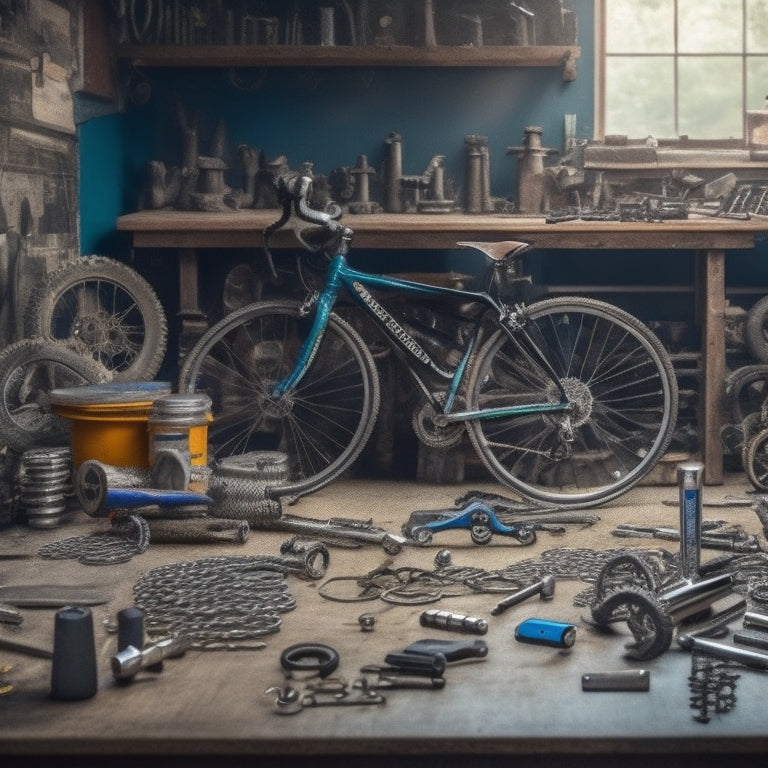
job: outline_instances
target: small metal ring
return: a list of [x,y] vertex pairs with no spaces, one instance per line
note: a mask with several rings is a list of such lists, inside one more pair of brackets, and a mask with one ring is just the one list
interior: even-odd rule
[[349,603],[360,602],[366,602],[378,599],[381,593],[381,587],[375,584],[371,583],[365,586],[362,592],[355,596],[349,597],[342,597],[331,594],[328,590],[328,586],[334,583],[341,582],[353,582],[360,586],[360,579],[357,577],[333,577],[327,580],[319,587],[318,592],[324,598],[332,601]]
[[399,586],[384,589],[380,595],[380,599],[385,602],[400,605],[422,605],[433,604],[441,600],[445,595],[444,591],[440,588],[430,591],[424,589],[420,590],[408,591]]
[[338,668],[340,658],[338,652],[330,646],[311,643],[301,643],[286,648],[282,653],[280,659],[281,665],[284,670],[289,671],[316,672],[321,678],[325,678]]

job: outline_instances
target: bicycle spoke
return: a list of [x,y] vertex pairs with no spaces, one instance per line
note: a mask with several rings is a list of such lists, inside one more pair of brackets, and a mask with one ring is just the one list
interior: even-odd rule
[[[571,404],[571,410],[562,416],[474,420],[470,425],[470,438],[489,469],[499,479],[532,498],[549,502],[599,503],[630,488],[654,465],[670,441],[676,412],[677,389],[670,361],[657,339],[635,318],[609,305],[589,299],[550,299],[529,308],[528,333],[534,344],[545,354]],[[470,408],[559,401],[561,391],[540,366],[521,365],[515,346],[500,333],[480,353],[468,387]]]
[[203,388],[213,400],[213,423],[209,429],[210,443],[216,442],[215,455],[222,456],[261,450],[283,451],[288,457],[291,475],[288,494],[308,492],[324,485],[349,466],[359,453],[372,429],[379,402],[378,381],[374,378],[375,366],[363,343],[349,325],[335,317],[331,320],[312,362],[295,387],[280,395],[275,395],[275,385],[288,377],[299,356],[299,350],[311,324],[300,312],[299,305],[293,302],[277,301],[253,304],[236,311],[209,330],[192,351],[181,372],[180,389]]

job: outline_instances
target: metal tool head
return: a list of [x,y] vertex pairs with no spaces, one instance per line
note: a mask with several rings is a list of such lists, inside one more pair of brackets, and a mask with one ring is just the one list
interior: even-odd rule
[[541,599],[550,599],[554,596],[556,581],[554,575],[548,574],[541,578],[541,588],[540,595]]

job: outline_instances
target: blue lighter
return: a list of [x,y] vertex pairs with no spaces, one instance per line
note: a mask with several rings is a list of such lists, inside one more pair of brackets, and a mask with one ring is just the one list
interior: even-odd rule
[[565,623],[542,619],[531,618],[518,625],[515,630],[515,640],[526,643],[544,645],[559,648],[569,648],[574,645],[576,634],[576,627],[572,624]]

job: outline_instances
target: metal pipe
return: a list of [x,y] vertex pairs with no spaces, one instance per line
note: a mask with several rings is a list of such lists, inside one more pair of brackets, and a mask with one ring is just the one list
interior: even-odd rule
[[687,617],[697,613],[731,592],[733,587],[733,574],[727,573],[696,582],[685,582],[671,587],[658,593],[657,597],[665,603],[669,615],[676,623]]
[[677,639],[678,645],[687,650],[699,652],[712,657],[724,660],[733,661],[754,669],[768,670],[768,655],[691,635],[680,635]]

